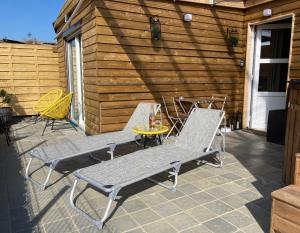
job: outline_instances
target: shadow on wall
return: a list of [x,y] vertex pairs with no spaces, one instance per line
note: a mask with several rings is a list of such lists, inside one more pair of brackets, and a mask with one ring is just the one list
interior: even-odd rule
[[[160,69],[160,71],[172,72],[176,72],[176,78],[180,78],[176,84],[171,80],[163,84],[173,85],[175,88],[167,90],[158,84],[154,79],[148,77],[153,77],[153,69],[158,70],[158,68],[146,68],[148,64],[142,60],[136,48],[142,49],[143,44],[135,45],[128,36],[128,31],[110,10],[105,0],[99,0],[97,9],[107,24],[118,43],[126,54],[131,64],[145,87],[154,100],[161,102],[162,95],[173,96],[182,96],[191,97],[203,95],[200,91],[193,91],[195,85],[203,85],[202,89],[206,87],[213,92],[218,93],[226,93],[231,95],[230,102],[237,102],[236,96],[242,90],[238,90],[242,81],[238,81],[238,77],[242,77],[242,73],[243,69],[239,70],[238,63],[239,55],[227,42],[227,31],[225,28],[226,20],[221,21],[219,17],[216,8],[211,8],[211,12],[216,22],[218,29],[223,37],[218,40],[224,39],[224,47],[228,49],[223,52],[228,59],[234,60],[232,65],[232,72],[227,72],[228,77],[215,77],[216,66],[212,61],[211,57],[209,62],[206,54],[210,52],[214,53],[218,52],[206,48],[207,44],[199,42],[199,35],[195,36],[194,32],[193,23],[187,23],[182,20],[184,12],[180,5],[189,5],[184,3],[172,3],[182,23],[181,27],[187,32],[179,36],[189,36],[189,45],[194,47],[189,49],[198,55],[194,58],[202,60],[199,65],[204,67],[202,71],[206,73],[207,81],[192,83],[186,78],[186,71],[193,71],[193,69],[187,70],[178,62],[176,48],[170,48],[170,42],[164,37],[164,27],[170,26],[169,22],[165,23],[161,19],[162,27],[162,33],[160,41],[152,41],[152,51],[146,53],[155,59],[155,56],[163,54],[169,61],[163,64],[168,64],[168,68],[164,69]],[[142,14],[148,17],[155,14],[158,10],[153,7],[148,7],[149,4],[143,0],[139,0],[139,3],[142,8]],[[221,64],[217,71],[220,73],[224,67]],[[145,24],[145,31],[150,29],[150,25]],[[207,38],[206,31],[203,31],[203,37]],[[139,38],[133,38],[142,41],[143,35]],[[224,84],[228,87],[230,84],[230,89],[224,88]],[[231,106],[235,109],[242,106]],[[179,89],[177,84],[184,86]],[[155,64],[159,67],[159,63],[151,63]],[[178,42],[179,47],[182,42]],[[164,9],[160,11],[168,11]],[[133,19],[131,23],[135,23]],[[164,17],[159,15],[157,17]],[[196,28],[194,30],[200,30]],[[215,58],[217,58],[215,53]]]

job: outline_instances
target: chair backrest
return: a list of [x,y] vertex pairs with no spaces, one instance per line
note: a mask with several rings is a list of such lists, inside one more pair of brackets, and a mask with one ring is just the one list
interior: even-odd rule
[[224,117],[224,112],[220,110],[201,108],[195,108],[191,113],[188,118],[182,130],[177,138],[175,144],[187,150],[192,151],[198,153],[202,153],[210,149],[212,143],[222,121]]
[[167,106],[166,101],[163,95],[162,98],[165,110],[168,118],[170,118],[171,117]]
[[67,95],[59,100],[53,105],[44,112],[42,113],[41,114],[42,117],[45,117],[53,119],[64,119],[68,114],[69,113],[73,95],[73,93],[72,92]]
[[227,96],[222,94],[213,94],[211,98],[212,100],[212,101],[208,108],[212,108],[217,109],[224,110],[225,105],[227,100]]
[[63,91],[60,89],[55,89],[57,90],[52,90],[46,94],[40,97],[40,98],[33,108],[34,111],[38,113],[40,113],[46,110],[58,101],[63,95]]
[[148,103],[142,102],[137,105],[137,106],[123,130],[124,131],[134,134],[133,131],[132,131],[135,126],[149,126],[149,116],[153,108],[155,116],[160,110],[161,105],[157,103]]

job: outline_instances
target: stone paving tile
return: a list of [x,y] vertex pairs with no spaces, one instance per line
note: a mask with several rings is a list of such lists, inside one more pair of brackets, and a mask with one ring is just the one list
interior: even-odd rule
[[205,222],[213,218],[217,217],[217,215],[216,214],[205,207],[203,206],[199,206],[192,209],[190,209],[186,211],[189,215],[193,216],[196,220],[200,222],[200,223]]
[[190,195],[191,197],[192,198],[200,204],[202,204],[213,201],[214,199],[215,201],[215,197],[214,197],[211,195],[205,192],[201,192],[197,193]]
[[221,176],[215,176],[217,177],[212,177],[207,179],[207,180],[216,185],[219,185],[224,184],[228,182],[229,182],[229,180]]
[[191,228],[183,231],[180,232],[182,233],[211,233],[211,232],[208,228],[203,225],[198,225],[196,226]]
[[239,185],[233,182],[231,182],[220,186],[218,187],[222,188],[228,192],[235,194],[235,193],[239,193],[246,190],[246,188],[242,187]]
[[140,198],[144,201],[142,202],[146,203],[148,206],[152,206],[157,205],[163,203],[167,201],[167,199],[160,194],[158,193],[153,193],[151,194],[145,195]]
[[173,203],[179,207],[180,209],[185,210],[192,208],[198,205],[198,203],[194,200],[191,198],[187,196],[186,196],[179,198],[172,201],[172,203]]
[[144,226],[143,227],[144,230],[149,233],[173,233],[177,232],[170,224],[163,220],[162,220],[148,224]]
[[135,200],[125,201],[122,206],[128,213],[130,213],[141,210],[147,208],[147,205],[140,199],[133,199]]
[[230,181],[233,181],[241,179],[241,177],[235,174],[231,173],[227,173],[220,176],[222,176],[222,177]]
[[138,226],[138,225],[131,216],[127,215],[125,215],[120,217],[111,219],[111,220],[106,223],[108,227],[113,231],[111,232],[124,232],[132,229]]
[[142,228],[139,228],[125,232],[128,233],[145,233],[145,232]]
[[244,191],[238,194],[239,196],[243,198],[249,202],[252,202],[258,200],[262,198],[262,195],[258,194],[259,193],[255,193],[249,190],[245,190],[247,191]]
[[228,197],[221,198],[222,201],[231,206],[235,208],[239,208],[243,206],[248,203],[248,201],[242,198],[237,194],[233,194],[235,195],[226,196]]
[[179,190],[178,190],[175,192],[170,192],[169,190],[165,190],[159,193],[166,198],[166,199],[171,200],[184,196],[185,194],[183,193]]
[[71,220],[72,219],[64,219],[59,221],[48,223],[49,224],[44,224],[45,231],[48,233],[58,233],[56,232],[64,233],[71,232],[77,230],[77,229]]
[[225,190],[224,188],[220,187],[214,187],[216,188],[212,188],[205,191],[217,198],[221,198],[227,196],[231,194],[231,192]]
[[166,219],[170,225],[172,225],[176,230],[181,231],[193,226],[194,226],[198,224],[196,220],[189,215],[185,213],[180,213],[169,217]]
[[211,182],[206,179],[201,179],[203,180],[199,180],[193,181],[193,185],[195,186],[201,190],[202,190],[202,191],[216,186],[215,184]]
[[253,219],[252,219],[241,212],[239,211],[234,211],[229,213],[228,213],[222,216],[225,220],[229,222],[235,226],[239,228],[242,228],[247,226],[251,224],[253,224]]
[[166,217],[181,212],[180,208],[176,205],[171,202],[166,202],[168,203],[163,203],[159,205],[153,206],[152,209],[162,217]]
[[179,186],[178,185],[177,190],[179,190],[184,193],[188,195],[201,191],[200,189],[195,186],[191,184],[184,184]]
[[149,224],[147,223],[153,222],[161,218],[160,217],[160,216],[150,209],[146,209],[139,211],[132,214],[131,215],[140,225]]
[[211,211],[217,214],[217,215],[221,215],[228,212],[233,210],[233,207],[232,207],[221,201],[219,200],[215,200],[217,201],[214,201],[204,205],[207,208]]
[[265,233],[268,231],[264,231],[259,225],[255,223],[255,224],[250,225],[242,229],[244,231],[242,232],[249,233],[255,233],[253,232],[258,233]]
[[214,233],[229,233],[234,232],[238,229],[236,227],[226,221],[221,218],[216,218],[214,219],[213,219],[204,223],[203,225],[204,225],[210,230]]

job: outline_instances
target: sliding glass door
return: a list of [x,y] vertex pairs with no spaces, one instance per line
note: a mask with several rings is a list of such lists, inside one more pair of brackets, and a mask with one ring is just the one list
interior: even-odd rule
[[81,38],[78,36],[68,41],[67,42],[67,53],[68,75],[68,86],[69,92],[74,92],[71,108],[71,121],[83,129],[85,128],[84,119],[84,98],[83,100],[84,95],[83,91],[84,83],[83,85],[82,59],[82,55]]

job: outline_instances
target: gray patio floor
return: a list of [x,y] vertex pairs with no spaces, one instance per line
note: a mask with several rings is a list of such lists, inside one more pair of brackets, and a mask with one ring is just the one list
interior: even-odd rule
[[[270,193],[280,187],[283,147],[278,145],[264,142],[266,138],[241,131],[237,131],[227,134],[227,153],[225,153],[225,166],[221,169],[205,165],[197,166],[194,161],[181,167],[177,192],[173,193],[146,180],[135,184],[121,191],[121,197],[112,214],[102,230],[97,229],[69,206],[69,196],[73,178],[72,171],[82,167],[88,166],[96,162],[85,155],[62,163],[54,173],[50,181],[51,186],[42,191],[32,183],[25,180],[22,175],[28,160],[27,152],[34,147],[47,145],[63,141],[65,137],[72,138],[84,136],[82,132],[76,132],[71,128],[63,128],[53,131],[47,130],[44,137],[40,136],[44,123],[33,124],[28,118],[14,125],[12,131],[14,144],[7,148],[3,135],[0,136],[0,232],[53,232],[57,233],[72,232],[125,232],[138,233],[142,232],[157,233],[181,232],[188,233],[223,233],[238,232],[251,233],[268,232],[271,202]],[[105,198],[94,189],[87,187],[77,200],[77,204],[94,216],[100,216],[103,211]],[[141,148],[134,143],[117,148],[116,155],[121,155]],[[33,175],[38,179],[44,178],[47,169],[41,168]],[[106,161],[110,157],[104,150],[95,155]],[[82,183],[80,187],[84,188],[86,184]],[[40,163],[35,163],[37,169]],[[162,173],[160,177],[166,177]]]

